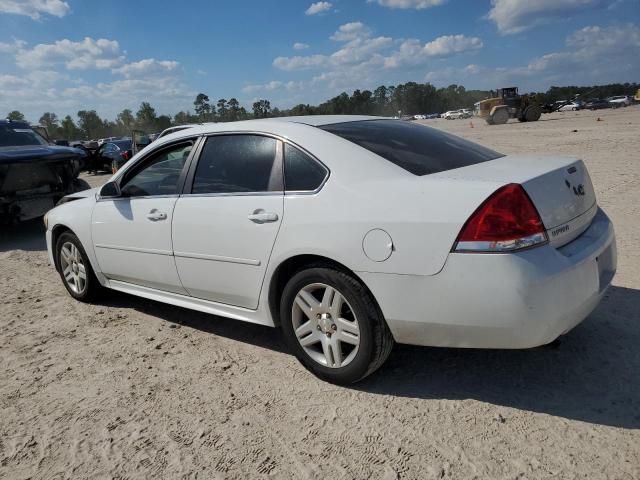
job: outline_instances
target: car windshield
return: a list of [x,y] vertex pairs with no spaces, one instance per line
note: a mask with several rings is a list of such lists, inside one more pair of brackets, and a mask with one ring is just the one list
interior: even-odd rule
[[482,146],[436,129],[403,121],[382,119],[359,121],[325,125],[320,128],[352,142],[380,156],[411,173],[419,176],[431,174],[480,163],[498,158],[504,155]]
[[30,128],[26,126],[16,126],[9,124],[0,125],[0,147],[27,146],[33,146],[48,145],[48,143],[45,139]]

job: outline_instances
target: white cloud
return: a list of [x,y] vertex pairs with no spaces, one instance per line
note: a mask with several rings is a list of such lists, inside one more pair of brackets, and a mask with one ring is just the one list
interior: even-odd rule
[[306,15],[314,15],[322,13],[329,11],[333,7],[332,3],[325,1],[320,1],[311,4],[305,12]]
[[344,68],[345,66],[369,62],[376,53],[393,45],[393,39],[388,37],[378,37],[372,38],[370,29],[360,22],[351,22],[341,26],[330,38],[343,44],[339,49],[329,55],[316,54],[307,56],[278,57],[272,62],[275,67],[285,71],[304,70],[323,68]]
[[430,8],[435,6],[439,6],[445,3],[448,0],[366,0],[370,3],[376,3],[384,7],[395,9],[417,9],[417,10]]
[[37,69],[47,66],[62,64],[69,70],[110,69],[117,67],[124,61],[124,56],[117,41],[104,39],[94,39],[87,37],[83,41],[75,42],[67,39],[59,40],[52,44],[39,44],[30,49],[23,44],[15,53],[16,63],[19,67],[27,69]]
[[341,25],[339,28],[330,38],[331,40],[338,41],[349,41],[354,39],[359,38],[369,37],[371,33],[370,29],[361,22],[352,22]]
[[[22,111],[32,120],[37,120],[43,111],[54,111],[61,117],[88,108],[97,110],[99,114],[111,118],[124,108],[136,109],[142,100],[151,102],[158,111],[172,113],[189,107],[195,95],[184,83],[179,63],[172,60],[158,60],[153,58],[127,62],[126,55],[116,40],[86,38],[78,42],[65,39],[49,44],[41,44],[31,47],[21,40],[0,44],[0,53],[13,56],[17,67],[23,70],[18,74],[0,73],[0,104]],[[100,71],[100,82],[88,82],[80,76],[85,71],[90,72]]]
[[492,7],[488,13],[487,18],[494,21],[500,33],[505,34],[511,34],[521,32],[535,26],[549,22],[559,18],[564,18],[569,14],[600,6],[606,3],[611,3],[611,0],[492,0]]
[[640,75],[640,64],[633,59],[640,57],[640,26],[632,24],[627,25],[603,27],[597,26],[589,26],[576,31],[569,35],[566,40],[566,48],[531,59],[523,65],[502,66],[497,68],[490,68],[473,64],[463,68],[447,67],[431,71],[425,76],[425,80],[440,85],[455,83],[469,87],[490,89],[509,84],[519,85],[521,91],[536,91],[545,90],[552,85],[574,85],[578,78],[581,85],[592,85],[635,81]]
[[328,57],[324,55],[312,55],[310,56],[278,57],[274,59],[273,64],[276,68],[287,71],[304,70],[320,67],[327,64]]
[[290,82],[275,81],[271,81],[264,84],[255,84],[247,85],[241,90],[245,93],[270,92],[281,90],[290,91],[301,90],[303,86],[302,82],[288,81]]
[[0,42],[0,53],[5,53],[14,54],[25,47],[27,43],[21,40],[15,40],[11,43],[6,43]]
[[119,73],[128,78],[141,77],[162,74],[175,70],[179,65],[179,63],[175,61],[162,61],[154,59],[146,59],[139,61],[126,64],[113,70],[113,73]]
[[304,43],[298,42],[297,42],[293,44],[293,49],[296,50],[304,50],[309,48],[309,45]]
[[483,47],[483,43],[481,39],[477,37],[468,37],[462,34],[454,35],[441,36],[423,45],[418,40],[410,39],[403,42],[398,50],[385,59],[385,68],[397,68],[408,65],[415,65],[424,64],[429,58],[436,57],[445,57],[460,53],[479,49]]
[[424,54],[428,56],[446,56],[455,53],[459,53],[468,50],[475,50],[483,47],[483,43],[481,39],[477,37],[467,37],[464,35],[459,34],[457,35],[448,35],[439,37],[432,41],[427,43],[423,48]]
[[42,14],[45,14],[62,18],[69,12],[70,8],[66,1],[58,0],[0,0],[0,13],[14,14],[28,16],[35,20],[40,19]]

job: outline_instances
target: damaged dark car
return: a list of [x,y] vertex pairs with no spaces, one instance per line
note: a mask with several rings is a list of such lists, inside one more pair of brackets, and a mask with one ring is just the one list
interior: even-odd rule
[[53,145],[26,122],[0,120],[0,223],[8,223],[28,220],[42,216],[66,195],[91,188],[84,180],[79,179],[78,175],[86,160],[86,153],[80,149]]

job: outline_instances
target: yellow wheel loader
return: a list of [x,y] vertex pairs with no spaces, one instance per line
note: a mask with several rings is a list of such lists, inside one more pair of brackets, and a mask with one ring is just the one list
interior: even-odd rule
[[522,122],[530,122],[539,120],[542,113],[542,107],[530,97],[526,95],[518,95],[518,87],[510,87],[497,90],[495,97],[480,101],[478,105],[478,116],[485,119],[488,124],[493,125],[506,123],[511,118],[516,118]]

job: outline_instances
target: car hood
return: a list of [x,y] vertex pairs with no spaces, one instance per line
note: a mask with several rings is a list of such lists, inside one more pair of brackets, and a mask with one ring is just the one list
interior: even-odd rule
[[65,198],[76,199],[80,199],[84,198],[95,197],[97,193],[98,193],[101,187],[97,187],[77,192],[74,193],[66,196]]
[[0,163],[11,163],[37,161],[41,160],[54,161],[72,158],[78,159],[83,158],[87,154],[82,150],[75,148],[59,146],[32,145],[34,146],[20,146],[0,147]]

